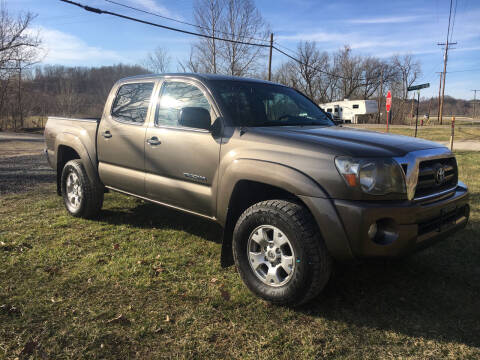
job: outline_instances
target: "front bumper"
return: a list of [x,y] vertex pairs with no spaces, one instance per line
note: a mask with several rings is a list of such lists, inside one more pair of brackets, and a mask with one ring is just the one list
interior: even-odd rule
[[[455,191],[447,197],[428,202],[416,202],[407,201],[397,202],[387,201],[371,202],[336,200],[331,200],[332,205],[325,215],[326,202],[307,198],[303,199],[314,215],[326,244],[333,256],[339,260],[348,260],[354,258],[396,257],[416,251],[444,238],[465,227],[469,219],[468,188],[460,182]],[[382,233],[372,239],[368,233],[369,227],[375,223],[379,224],[379,231],[382,226],[387,227],[386,236],[382,237]]]
[[[469,218],[468,191],[464,184],[457,186],[454,193],[447,198],[427,203],[419,203],[405,202],[393,204],[389,203],[371,203],[351,202],[339,200],[334,201],[348,238],[352,252],[355,257],[393,257],[403,255],[424,247],[453,233],[465,227]],[[369,226],[374,223],[385,224],[397,235],[392,237],[371,239],[368,234]]]

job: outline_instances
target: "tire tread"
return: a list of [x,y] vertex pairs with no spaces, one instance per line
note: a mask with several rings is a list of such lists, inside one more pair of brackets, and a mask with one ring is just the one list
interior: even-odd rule
[[70,214],[76,217],[80,217],[90,219],[96,217],[103,206],[104,195],[103,186],[91,182],[87,175],[82,162],[80,159],[74,159],[66,163],[62,171],[62,195],[65,202],[64,186],[65,176],[64,172],[68,165],[75,168],[83,186],[83,190],[85,205],[79,212],[73,213],[66,207]]
[[[272,300],[272,302],[298,306],[306,303],[318,296],[325,286],[330,277],[332,265],[332,261],[324,242],[320,235],[317,225],[310,212],[306,209],[304,205],[294,201],[280,200],[267,200],[255,204],[248,208],[239,218],[237,222],[236,228],[249,217],[259,213],[265,212],[275,216],[282,214],[293,222],[297,228],[301,230],[301,237],[307,253],[312,255],[309,257],[314,260],[309,261],[311,273],[310,282],[307,291],[292,299],[288,299],[286,302],[282,300]],[[244,282],[246,281],[245,275],[241,272],[240,273]]]

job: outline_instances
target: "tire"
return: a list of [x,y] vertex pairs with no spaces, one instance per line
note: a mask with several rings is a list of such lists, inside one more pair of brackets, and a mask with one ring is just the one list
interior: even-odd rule
[[91,182],[87,175],[81,160],[75,159],[66,163],[62,171],[61,182],[61,191],[65,206],[68,212],[75,217],[88,218],[92,218],[96,216],[102,208],[104,196],[103,186],[98,185]]
[[[320,235],[316,223],[308,210],[303,206],[294,202],[282,200],[269,200],[255,204],[247,209],[240,217],[235,227],[233,235],[233,254],[237,269],[244,283],[253,293],[262,298],[273,303],[292,306],[303,305],[319,295],[329,280],[332,269],[332,260]],[[267,252],[258,244],[270,239],[270,235],[276,241],[266,242]],[[292,270],[284,271],[288,266]]]

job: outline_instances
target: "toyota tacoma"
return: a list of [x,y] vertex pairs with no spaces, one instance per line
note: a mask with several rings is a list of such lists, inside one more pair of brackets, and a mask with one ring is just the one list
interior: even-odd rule
[[343,262],[355,259],[397,257],[414,252],[465,227],[469,217],[468,192],[466,185],[459,181],[456,157],[445,147],[434,142],[408,137],[336,126],[327,114],[304,95],[289,87],[265,81],[214,75],[186,74],[165,74],[133,77],[120,80],[112,88],[100,119],[49,118],[45,130],[46,154],[57,175],[57,190],[70,214],[77,217],[92,218],[100,212],[106,191],[115,191],[206,218],[220,224],[223,229],[221,264],[227,266],[234,264],[247,287],[258,296],[275,303],[298,305],[309,301],[321,292],[331,275],[333,260]]

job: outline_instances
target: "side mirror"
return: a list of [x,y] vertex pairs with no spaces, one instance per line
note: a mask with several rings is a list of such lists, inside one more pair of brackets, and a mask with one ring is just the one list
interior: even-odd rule
[[185,107],[181,109],[179,123],[180,127],[181,126],[200,129],[211,130],[211,120],[210,113],[206,109],[199,107]]

